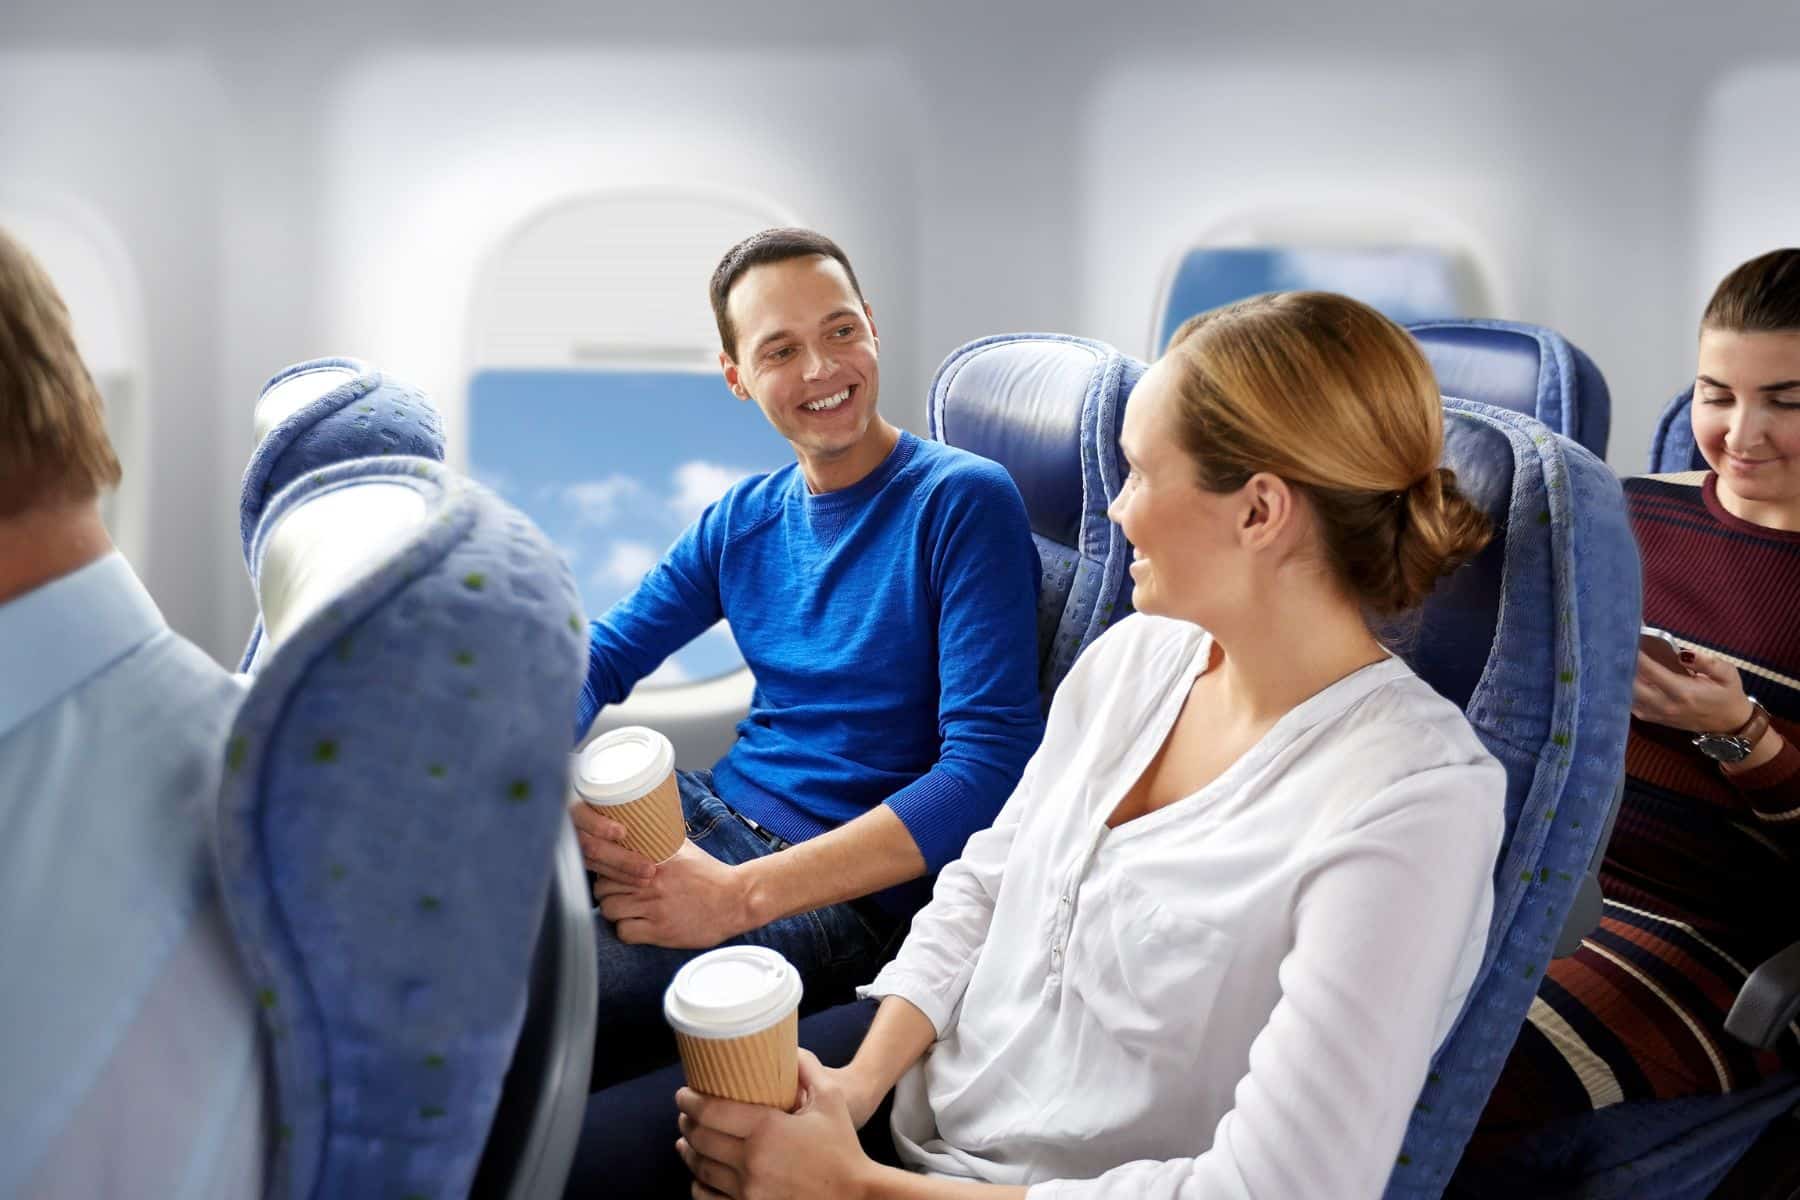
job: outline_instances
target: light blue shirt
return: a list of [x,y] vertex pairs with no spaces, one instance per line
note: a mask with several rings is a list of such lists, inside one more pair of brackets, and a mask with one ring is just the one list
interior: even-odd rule
[[115,553],[0,606],[0,976],[0,1197],[254,1197],[262,1193],[267,1147],[264,1053],[252,993],[236,957],[210,870],[210,833],[223,745],[244,685],[170,629],[125,560]]

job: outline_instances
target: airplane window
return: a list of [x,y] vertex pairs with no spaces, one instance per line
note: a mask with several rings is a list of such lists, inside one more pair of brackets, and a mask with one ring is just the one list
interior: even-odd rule
[[1193,247],[1179,260],[1165,290],[1155,341],[1159,353],[1180,324],[1191,316],[1239,299],[1272,291],[1311,289],[1344,293],[1366,302],[1400,324],[1470,315],[1459,274],[1463,269],[1453,252],[1427,246],[1265,246]]
[[[467,395],[467,465],[470,472],[529,515],[565,553],[593,617],[630,592],[687,526],[735,480],[791,462],[791,452],[754,406],[731,395],[717,367],[718,340],[706,286],[722,251],[754,231],[796,221],[775,206],[733,194],[658,188],[599,193],[552,206],[520,225],[495,253],[477,289],[473,367]],[[724,622],[666,661],[641,687],[652,689],[712,680],[741,668],[742,660]]]
[[[718,372],[659,370],[494,370],[477,373],[469,394],[470,471],[529,515],[562,550],[580,586],[588,612],[596,617],[631,590],[687,526],[736,479],[783,465],[792,455],[754,405],[733,397]],[[663,686],[715,678],[743,664],[723,621],[666,662],[645,684]]]
[[67,306],[78,349],[103,401],[109,436],[122,467],[121,485],[101,499],[102,516],[113,541],[141,574],[145,569],[147,475],[150,469],[145,418],[143,333],[135,310],[133,276],[120,244],[99,221],[84,215],[75,219],[33,208],[0,211],[0,225],[28,249],[50,277]]

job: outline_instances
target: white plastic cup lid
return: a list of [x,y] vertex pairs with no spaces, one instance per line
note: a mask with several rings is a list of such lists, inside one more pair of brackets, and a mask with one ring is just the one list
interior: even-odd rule
[[630,726],[611,731],[592,741],[580,751],[574,773],[577,792],[591,805],[604,806],[629,803],[646,794],[669,775],[674,765],[673,746],[663,735],[648,727]]
[[664,997],[664,1013],[668,1024],[677,1031],[691,1037],[718,1039],[747,1036],[765,1030],[799,1006],[803,988],[798,971],[778,952],[761,946],[736,946],[713,950],[690,961],[677,972]]

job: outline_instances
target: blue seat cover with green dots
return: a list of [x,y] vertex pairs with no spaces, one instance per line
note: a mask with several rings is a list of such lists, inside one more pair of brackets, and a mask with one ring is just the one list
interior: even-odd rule
[[1126,402],[1146,366],[1104,343],[1066,335],[1024,333],[981,338],[957,349],[942,363],[931,385],[928,414],[931,437],[997,461],[1009,471],[1024,500],[1040,562],[1039,625],[1040,688],[1045,705],[1080,653],[1114,621],[1130,611],[1130,546],[1105,512],[1123,485],[1126,469],[1117,442]]
[[251,549],[251,573],[258,574],[268,533],[283,514],[331,490],[369,482],[398,483],[421,493],[430,514],[415,534],[266,655],[229,734],[215,830],[215,852],[229,920],[262,1005],[275,1075],[279,1128],[271,1194],[294,1198],[378,1197],[441,1200],[465,1196],[480,1157],[525,1010],[531,963],[564,814],[568,720],[585,668],[585,623],[577,589],[560,557],[531,522],[479,486],[424,458],[382,458],[343,463],[304,476],[274,497]]
[[1491,518],[1496,537],[1480,555],[1441,583],[1426,604],[1405,656],[1420,676],[1462,707],[1476,733],[1507,771],[1506,833],[1494,874],[1495,900],[1485,954],[1462,1012],[1436,1053],[1385,1194],[1388,1200],[1425,1200],[1442,1195],[1522,1024],[1585,874],[1596,855],[1623,766],[1641,603],[1640,565],[1619,481],[1593,453],[1520,412],[1470,401],[1445,399],[1445,464],[1456,472],[1460,489]]
[[[315,370],[341,368],[355,375],[284,419],[262,438],[247,465],[240,488],[240,534],[246,566],[250,566],[253,541],[268,502],[283,488],[306,473],[342,462],[368,457],[399,455],[443,461],[444,441],[439,414],[424,393],[355,358],[327,357],[299,362],[276,373],[265,383],[259,397],[294,376]],[[262,636],[259,617],[241,660],[240,670],[249,670]]]

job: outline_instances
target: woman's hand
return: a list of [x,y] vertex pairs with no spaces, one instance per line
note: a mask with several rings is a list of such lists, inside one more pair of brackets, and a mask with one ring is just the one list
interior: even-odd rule
[[800,1100],[792,1114],[774,1109],[703,1096],[685,1087],[676,1094],[682,1136],[676,1147],[697,1181],[692,1195],[703,1200],[851,1200],[862,1195],[875,1166],[861,1150],[848,1100],[840,1081],[845,1073],[824,1068],[812,1053],[801,1049],[799,1064]]
[[858,1072],[854,1063],[842,1068],[825,1067],[809,1052],[801,1050],[802,1059],[811,1059],[813,1064],[811,1077],[818,1080],[822,1086],[834,1089],[842,1095],[854,1127],[860,1131],[867,1123],[886,1095],[886,1089]]
[[1684,649],[1683,660],[1693,675],[1670,670],[1640,651],[1633,689],[1632,714],[1642,720],[1693,733],[1730,733],[1748,721],[1752,709],[1738,670],[1723,659],[1699,649]]

